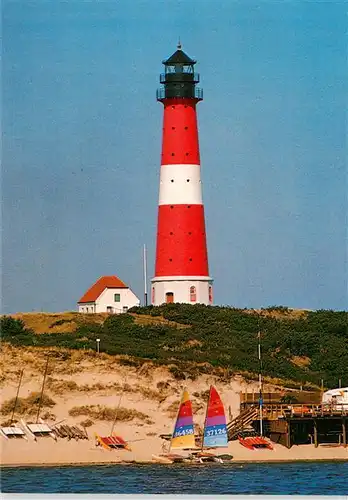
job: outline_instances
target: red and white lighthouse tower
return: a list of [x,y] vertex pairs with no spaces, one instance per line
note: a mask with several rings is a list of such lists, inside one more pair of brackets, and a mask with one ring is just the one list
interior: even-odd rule
[[194,72],[195,61],[182,51],[180,43],[175,53],[164,61],[165,73],[160,76],[160,82],[164,86],[157,90],[157,98],[164,106],[162,151],[160,175],[160,181],[155,276],[152,280],[152,304],[157,305],[172,302],[213,304],[212,280],[209,275],[204,212],[202,197],[202,189],[196,107],[197,103],[203,99],[202,89],[196,87],[200,76]]

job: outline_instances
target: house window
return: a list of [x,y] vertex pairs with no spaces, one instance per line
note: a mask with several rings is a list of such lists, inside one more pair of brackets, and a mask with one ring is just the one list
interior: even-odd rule
[[127,313],[128,311],[128,306],[123,306],[123,313]]
[[107,313],[111,313],[109,314],[113,313],[113,309],[112,306],[107,306]]
[[190,289],[190,302],[196,302],[197,298],[196,300],[196,288],[195,286],[191,286]]
[[121,294],[117,293],[115,294],[114,295],[114,301],[116,302],[120,302],[120,295]]
[[152,294],[151,301],[153,305],[155,302],[155,287],[152,287]]
[[213,289],[211,285],[209,285],[209,304],[212,304],[213,302]]

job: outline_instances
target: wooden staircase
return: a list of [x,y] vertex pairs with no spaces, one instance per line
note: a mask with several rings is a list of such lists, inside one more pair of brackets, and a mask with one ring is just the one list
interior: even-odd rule
[[259,410],[258,406],[254,405],[244,410],[236,417],[232,421],[227,424],[228,438],[230,440],[237,439],[239,433],[248,428],[253,420],[257,420],[259,417]]

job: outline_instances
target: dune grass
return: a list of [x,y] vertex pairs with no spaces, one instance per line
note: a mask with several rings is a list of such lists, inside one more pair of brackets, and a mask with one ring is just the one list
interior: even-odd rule
[[86,419],[82,421],[78,424],[82,427],[86,427],[84,428],[91,427],[93,424],[94,426],[94,421],[93,421],[90,419]]
[[153,423],[147,414],[134,409],[130,409],[122,407],[117,408],[100,405],[84,405],[82,406],[75,406],[69,410],[69,415],[74,417],[77,416],[87,416],[95,419],[96,420],[114,421],[116,418],[116,421],[131,421],[135,419],[142,421],[149,424]]
[[[39,405],[40,397],[40,393],[36,392],[32,392],[27,398],[18,398],[16,403],[16,398],[12,398],[4,402],[1,407],[0,411],[2,415],[8,415],[12,413],[15,405],[15,414],[26,415],[32,415],[36,413]],[[43,394],[41,404],[41,408],[52,408],[57,403],[46,394]]]
[[164,401],[170,394],[170,386],[161,386],[160,390],[153,389],[145,385],[136,384],[132,385],[127,383],[123,384],[117,382],[113,382],[105,384],[98,382],[92,385],[86,384],[79,385],[75,381],[71,380],[59,379],[51,377],[47,377],[46,387],[55,394],[60,395],[66,394],[72,392],[88,392],[111,391],[139,394],[146,399],[156,401],[160,403]]

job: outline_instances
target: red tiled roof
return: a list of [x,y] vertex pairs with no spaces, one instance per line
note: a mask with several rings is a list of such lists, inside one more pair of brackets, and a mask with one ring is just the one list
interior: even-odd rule
[[103,291],[107,288],[111,288],[115,289],[120,288],[130,288],[116,276],[103,276],[96,281],[87,291],[81,298],[77,303],[83,303],[92,302],[96,301]]

